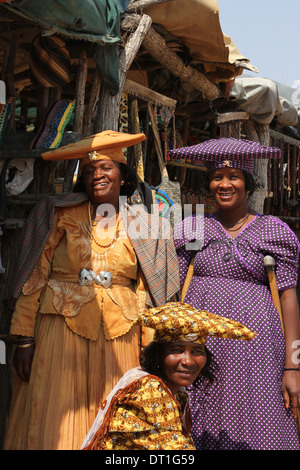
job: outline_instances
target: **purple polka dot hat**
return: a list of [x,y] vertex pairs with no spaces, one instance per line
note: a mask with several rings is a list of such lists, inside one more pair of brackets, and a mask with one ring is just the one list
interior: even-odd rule
[[264,146],[257,142],[246,140],[231,138],[221,138],[217,139],[211,139],[192,146],[174,149],[169,152],[171,160],[183,161],[198,164],[202,162],[209,172],[219,168],[230,167],[240,169],[252,174],[254,166],[254,159],[277,158],[281,158],[281,152],[279,148]]

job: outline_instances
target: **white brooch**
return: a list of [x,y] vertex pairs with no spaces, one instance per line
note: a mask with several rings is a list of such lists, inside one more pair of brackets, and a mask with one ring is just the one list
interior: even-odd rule
[[89,152],[88,155],[90,159],[90,160],[95,161],[93,160],[97,160],[97,151],[94,150],[94,151]]
[[101,271],[98,275],[92,270],[90,270],[82,269],[79,274],[80,278],[79,279],[79,285],[90,285],[94,283],[101,286],[108,289],[112,283],[112,277],[113,277],[111,272]]

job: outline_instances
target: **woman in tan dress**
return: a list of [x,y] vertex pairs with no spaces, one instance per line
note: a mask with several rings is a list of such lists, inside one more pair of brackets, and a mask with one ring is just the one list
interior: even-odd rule
[[[45,154],[43,158],[56,159],[67,158],[71,155],[81,159],[80,165],[87,197],[81,197],[80,202],[69,207],[60,206],[55,208],[50,232],[36,264],[27,279],[18,298],[12,319],[11,334],[18,338],[14,362],[18,375],[14,386],[11,410],[4,449],[66,450],[79,449],[97,414],[100,404],[127,370],[137,366],[141,345],[149,341],[139,326],[133,323],[139,311],[160,301],[154,292],[153,271],[149,274],[145,260],[147,240],[130,235],[119,205],[120,192],[128,185],[128,175],[121,150],[145,138],[142,134],[131,136],[107,131],[80,142]],[[159,279],[171,261],[174,276],[172,282],[168,273],[166,295],[171,297],[178,291],[176,253],[169,241],[167,246],[156,253]],[[113,210],[104,217],[100,209],[104,203]],[[131,221],[134,217],[132,208],[126,207],[125,211]],[[149,240],[149,257],[156,256]],[[164,252],[169,259],[162,259]]]

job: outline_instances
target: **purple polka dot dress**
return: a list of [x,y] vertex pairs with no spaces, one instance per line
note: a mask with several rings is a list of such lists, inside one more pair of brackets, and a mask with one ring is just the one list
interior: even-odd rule
[[285,344],[278,313],[272,301],[263,259],[268,254],[274,257],[276,264],[276,277],[279,290],[295,287],[297,280],[297,269],[299,244],[295,235],[286,224],[276,217],[257,215],[233,240],[212,214],[203,218],[196,216],[189,217],[176,227],[174,239],[179,259],[182,284],[184,281],[193,252],[185,245],[194,239],[203,239],[203,246],[197,253],[194,263],[194,275],[185,299],[186,303],[238,321],[258,333],[255,339],[249,342],[229,339],[207,338],[207,347],[214,355],[219,368],[215,383],[206,390],[203,384],[190,387],[191,408],[193,423],[193,439],[198,450],[299,450],[299,444],[296,423],[291,409],[285,410],[281,394],[281,383],[285,359]]

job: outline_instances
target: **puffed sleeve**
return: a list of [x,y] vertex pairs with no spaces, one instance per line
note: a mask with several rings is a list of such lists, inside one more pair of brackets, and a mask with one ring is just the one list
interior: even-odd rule
[[195,252],[199,250],[203,241],[204,227],[204,221],[203,217],[193,215],[184,219],[180,224],[178,224],[174,231],[174,242],[178,258],[179,263],[180,277],[180,282],[183,286],[186,277],[190,262]]
[[51,263],[55,249],[64,235],[64,229],[61,223],[62,209],[57,209],[54,214],[53,225],[51,232],[42,252],[40,257],[31,274],[23,287],[22,292],[17,300],[11,323],[10,333],[11,335],[34,336],[34,332],[36,317],[39,307],[39,300],[41,292],[49,277],[51,269]]
[[284,290],[295,287],[297,283],[297,276],[299,256],[299,241],[295,234],[286,223],[275,217],[268,217],[268,222],[265,226],[262,242],[262,247],[264,255],[269,254],[275,259],[275,268],[277,284],[279,290]]

